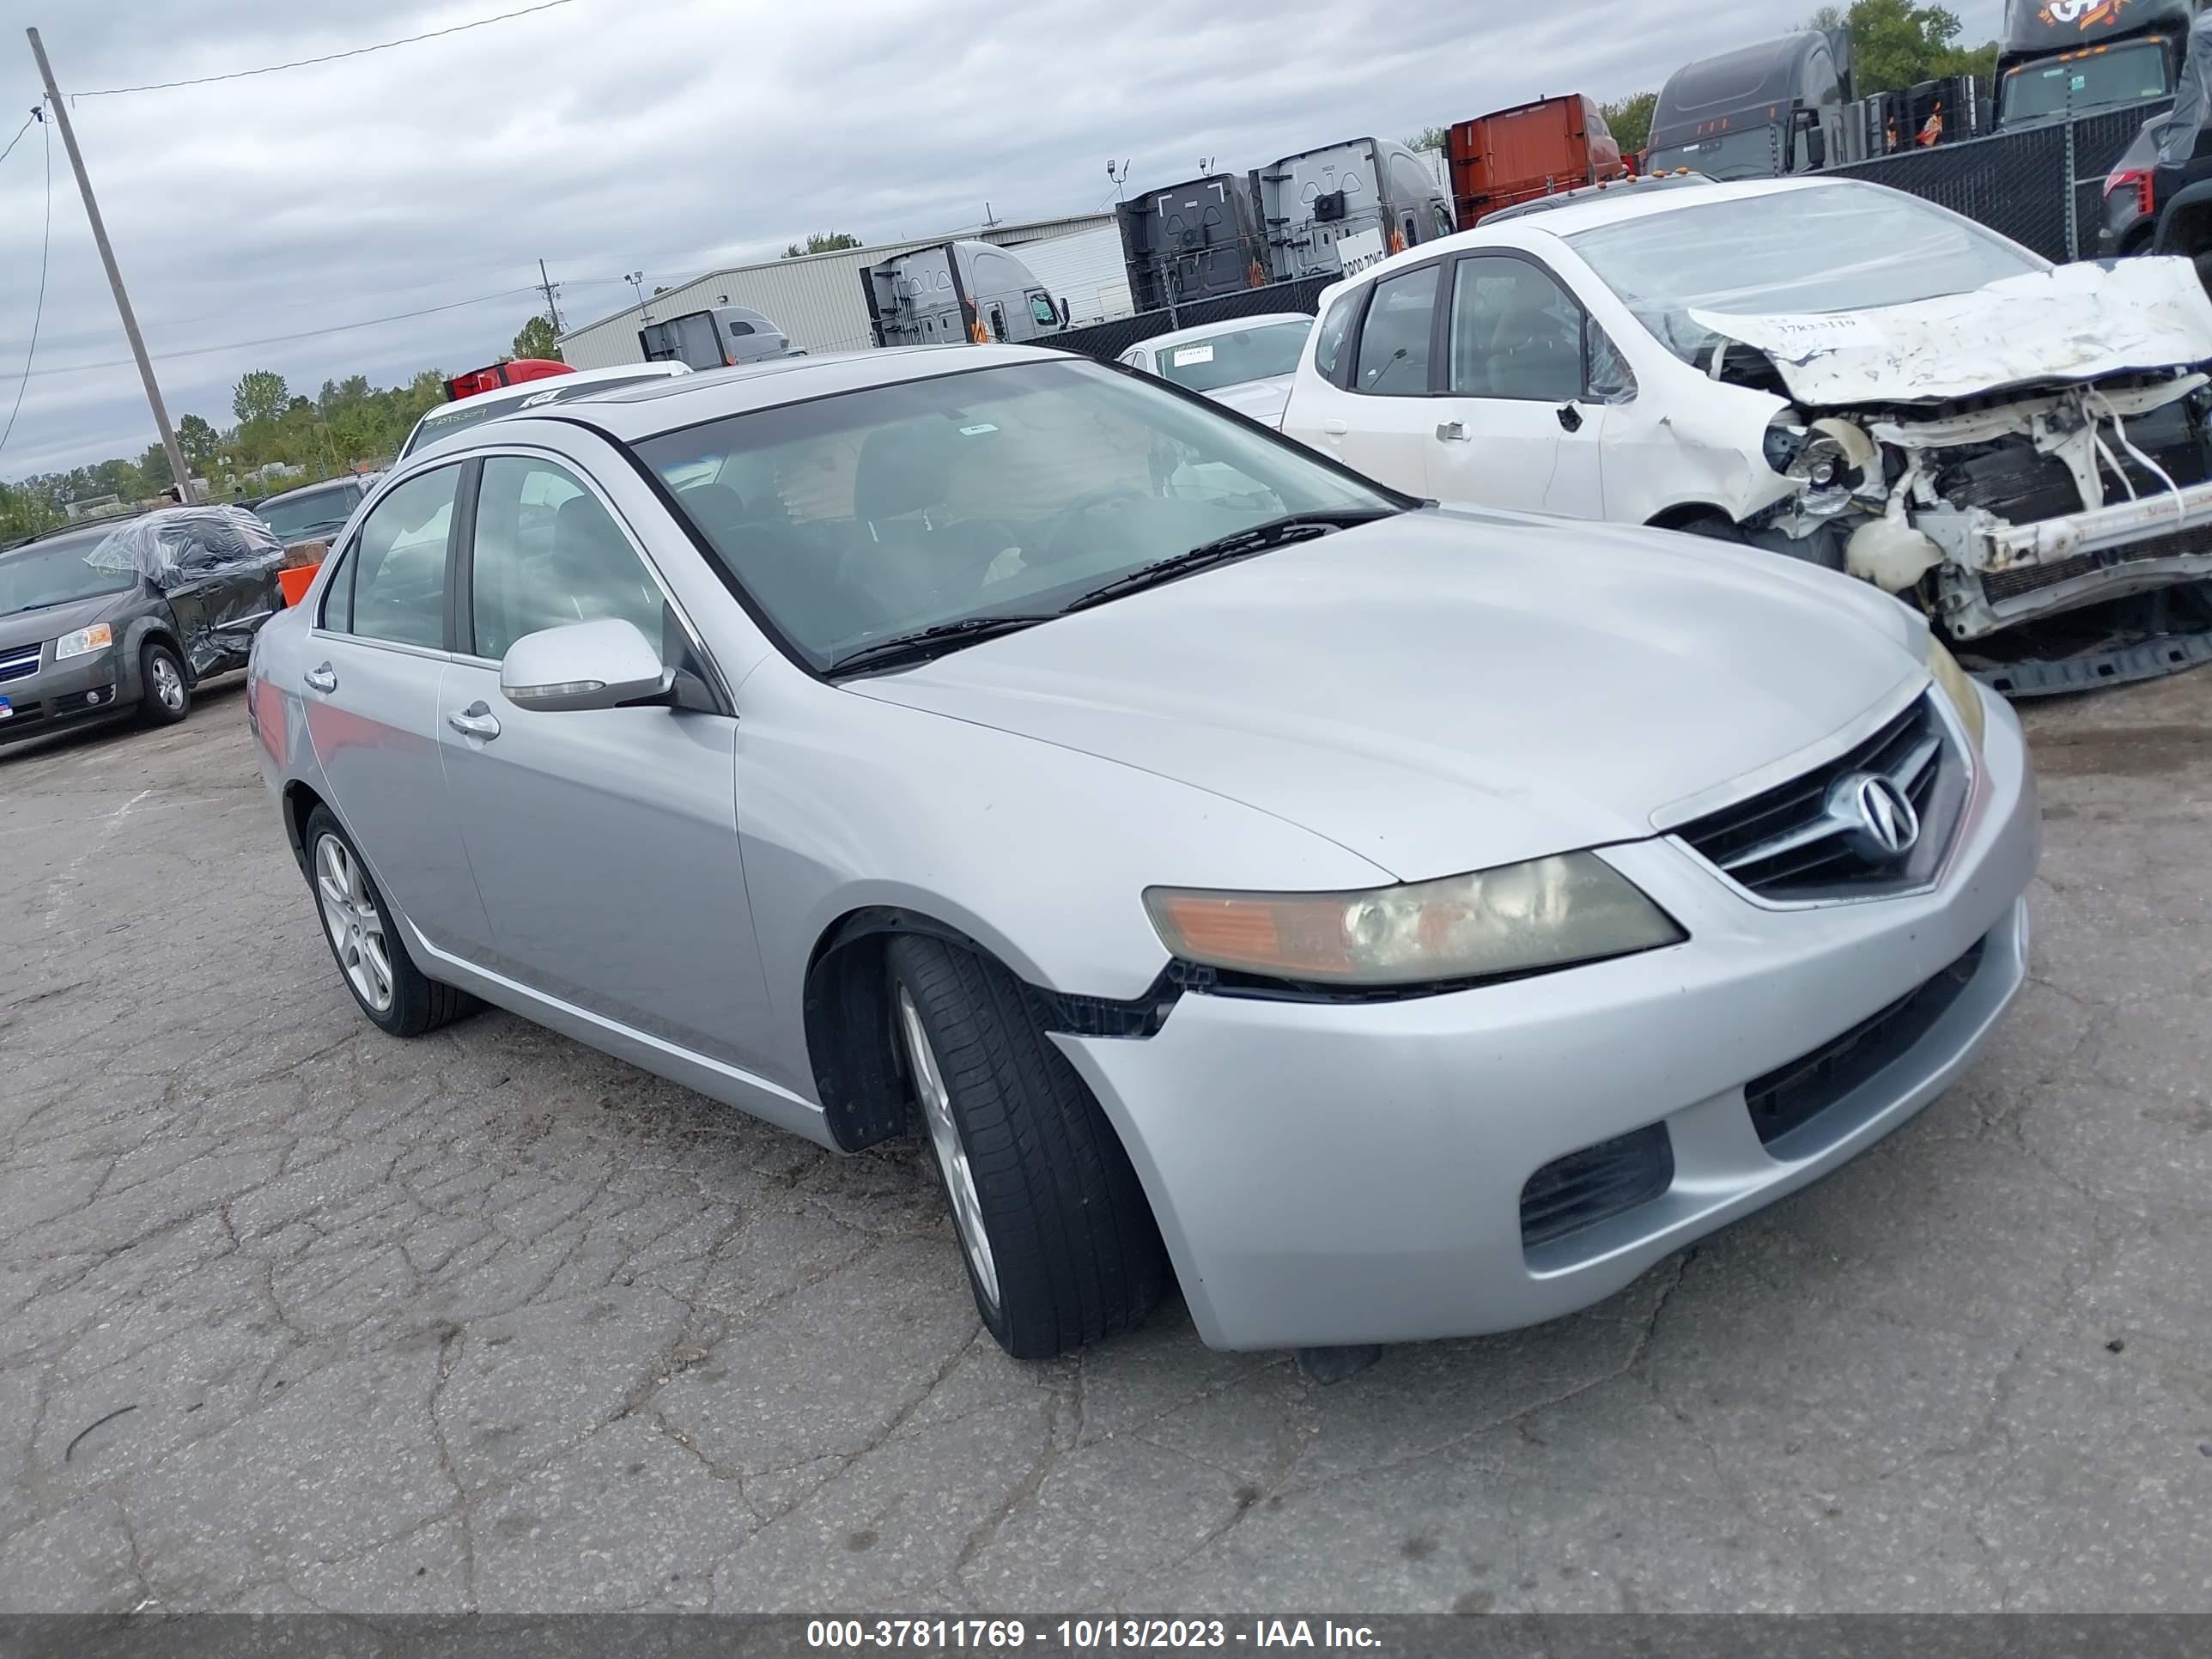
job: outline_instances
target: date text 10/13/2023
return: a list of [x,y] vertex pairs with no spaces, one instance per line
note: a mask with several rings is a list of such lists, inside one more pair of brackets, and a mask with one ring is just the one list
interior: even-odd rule
[[1380,1637],[1368,1626],[1292,1618],[1241,1620],[1137,1619],[988,1620],[880,1619],[810,1620],[805,1630],[808,1647],[826,1650],[895,1649],[1012,1652],[1028,1648],[1077,1651],[1120,1650],[1330,1648],[1373,1650],[1382,1647]]

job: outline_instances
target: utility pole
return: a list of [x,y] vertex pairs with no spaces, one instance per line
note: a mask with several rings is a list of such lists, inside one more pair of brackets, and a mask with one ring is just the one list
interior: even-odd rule
[[544,262],[542,258],[538,261],[541,272],[541,289],[546,298],[549,319],[556,336],[562,331],[556,302],[555,289],[547,273]]
[[26,31],[45,86],[48,110],[58,127],[81,192],[89,224],[144,386],[160,438],[174,476],[179,502],[189,505],[196,500],[188,468],[170,422],[136,318],[130,303],[67,112],[37,28],[32,27]]

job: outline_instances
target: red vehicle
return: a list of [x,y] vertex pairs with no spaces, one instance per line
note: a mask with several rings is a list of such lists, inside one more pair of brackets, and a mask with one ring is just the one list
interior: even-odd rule
[[1570,94],[1510,108],[1455,125],[1448,134],[1447,152],[1457,225],[1469,229],[1488,214],[1559,191],[1624,179],[1632,172],[1595,103],[1585,95]]
[[447,380],[444,386],[450,400],[506,386],[574,372],[569,365],[556,360],[517,358],[465,373]]

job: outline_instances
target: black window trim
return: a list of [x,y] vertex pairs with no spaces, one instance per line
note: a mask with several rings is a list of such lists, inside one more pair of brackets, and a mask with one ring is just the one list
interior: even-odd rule
[[[1463,250],[1451,257],[1452,270],[1443,303],[1438,307],[1440,337],[1432,348],[1434,395],[1492,403],[1532,403],[1556,408],[1582,401],[1598,407],[1601,402],[1590,392],[1589,329],[1593,316],[1581,297],[1549,263],[1534,253],[1516,248],[1499,246]],[[1508,258],[1532,267],[1547,277],[1573,307],[1578,317],[1579,390],[1568,399],[1498,397],[1449,390],[1449,326],[1459,266],[1474,259]]]

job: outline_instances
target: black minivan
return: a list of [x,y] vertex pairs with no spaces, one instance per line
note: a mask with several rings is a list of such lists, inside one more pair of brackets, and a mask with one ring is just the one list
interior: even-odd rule
[[188,714],[195,685],[208,677],[246,666],[255,632],[283,604],[278,576],[285,551],[264,524],[240,508],[168,507],[132,518],[66,526],[0,551],[0,744],[134,712],[152,724],[173,724]]

